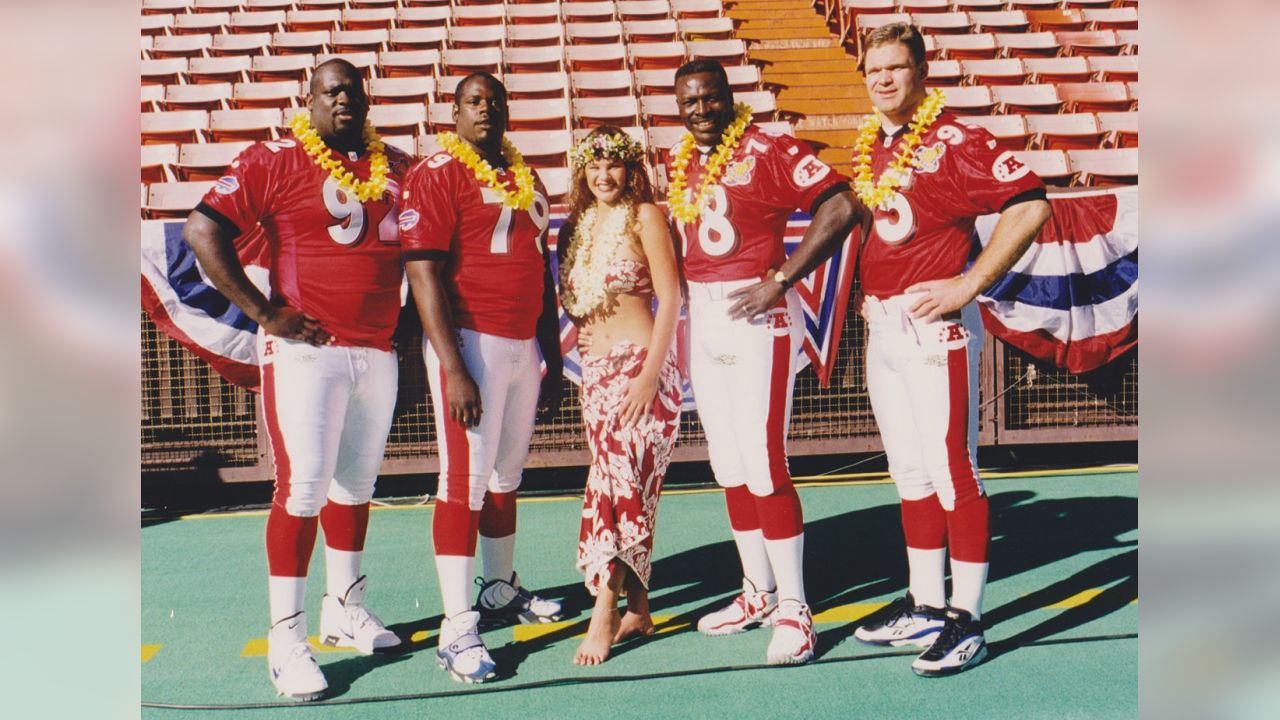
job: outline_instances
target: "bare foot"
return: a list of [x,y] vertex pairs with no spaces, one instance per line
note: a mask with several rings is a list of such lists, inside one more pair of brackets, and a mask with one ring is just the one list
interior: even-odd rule
[[655,628],[651,617],[647,612],[642,614],[628,610],[621,620],[617,631],[613,637],[613,643],[618,643],[630,637],[640,635],[649,636],[654,634]]
[[605,609],[597,607],[593,611],[586,636],[576,651],[573,662],[578,665],[597,665],[603,663],[608,657],[613,638],[617,632],[621,622],[616,609]]

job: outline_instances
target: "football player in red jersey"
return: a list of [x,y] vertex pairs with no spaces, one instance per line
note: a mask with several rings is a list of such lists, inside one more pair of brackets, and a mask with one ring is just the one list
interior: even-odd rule
[[[477,632],[480,621],[552,622],[561,616],[560,603],[539,598],[522,587],[513,567],[516,515],[515,498],[538,410],[553,411],[559,404],[562,368],[554,287],[550,280],[546,238],[550,215],[546,191],[504,136],[508,114],[505,87],[487,72],[466,76],[457,86],[454,107],[457,134],[443,133],[436,138],[443,149],[417,164],[406,177],[400,225],[409,280],[424,329],[424,350],[440,448],[440,482],[434,514],[433,536],[445,615],[439,640],[438,659],[456,681],[481,682],[495,676],[495,665]],[[473,610],[468,593],[473,575],[478,535],[483,568],[479,597]],[[544,379],[539,376],[539,348],[548,369]]]
[[[800,501],[790,479],[785,448],[797,356],[804,333],[800,300],[792,285],[837,250],[861,214],[845,178],[817,158],[807,143],[751,125],[749,108],[736,108],[724,68],[714,61],[690,61],[676,72],[674,93],[689,134],[671,150],[667,163],[670,175],[669,206],[683,239],[690,314],[691,380],[715,478],[724,487],[730,523],[743,567],[743,592],[726,607],[700,618],[698,629],[707,635],[728,635],[761,624],[775,628],[766,655],[769,664],[804,663],[814,656],[814,634],[803,582],[803,522]],[[782,237],[788,219],[797,208],[814,216],[798,249],[788,258]]]
[[[923,39],[917,28],[898,22],[870,33],[863,58],[867,88],[877,112],[862,129],[866,160],[855,159],[855,188],[874,216],[861,258],[862,315],[868,320],[867,387],[899,496],[909,565],[909,593],[854,633],[860,641],[882,645],[916,644],[927,648],[912,664],[917,675],[936,676],[959,672],[981,661],[987,652],[980,619],[990,533],[988,500],[976,470],[978,372],[982,333],[975,296],[1009,271],[1051,215],[1043,184],[1012,152],[1002,149],[988,132],[945,111],[944,98],[926,89],[927,65]],[[990,242],[966,271],[975,219],[989,213],[1001,214]],[[947,549],[951,559],[952,589],[950,604],[946,601],[944,581]]]
[[[394,410],[399,366],[391,342],[398,316],[403,272],[396,221],[399,184],[411,161],[405,154],[383,145],[366,121],[368,102],[359,70],[344,60],[330,60],[313,70],[307,111],[293,122],[294,136],[247,147],[189,217],[183,233],[214,285],[258,324],[264,417],[274,456],[276,483],[266,529],[270,617],[268,662],[271,678],[280,694],[306,701],[320,696],[328,685],[309,649],[303,603],[307,570],[319,525],[324,529],[327,591],[321,606],[320,636],[324,643],[368,653],[401,643],[363,604],[365,580],[359,571],[372,496]],[[259,226],[272,244],[270,290],[254,285],[236,258],[235,239]]]

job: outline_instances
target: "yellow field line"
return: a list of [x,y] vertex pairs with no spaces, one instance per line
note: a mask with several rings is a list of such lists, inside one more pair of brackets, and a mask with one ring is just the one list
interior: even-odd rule
[[[1082,591],[1060,601],[1044,606],[1045,609],[1067,609],[1079,607],[1087,604],[1092,601],[1108,588],[1094,588]],[[1128,604],[1133,605],[1138,603],[1138,599],[1134,599]]]
[[[982,480],[1031,478],[1059,476],[1063,477],[1100,474],[1121,474],[1138,472],[1138,464],[1123,464],[1059,470],[1001,471],[979,471]],[[842,487],[854,485],[892,484],[887,472],[868,472],[792,477],[793,481],[803,487]],[[242,517],[266,517],[268,510],[255,510],[225,513],[211,513],[180,516],[179,520],[203,520]],[[522,504],[565,502],[581,502],[582,495],[519,498],[518,502]],[[370,509],[376,511],[419,510],[434,506],[434,500],[425,504],[399,505],[395,506],[374,504]],[[693,495],[722,492],[718,487],[664,490],[662,495]]]
[[143,644],[141,647],[141,662],[146,663],[153,658],[162,647],[160,644]]

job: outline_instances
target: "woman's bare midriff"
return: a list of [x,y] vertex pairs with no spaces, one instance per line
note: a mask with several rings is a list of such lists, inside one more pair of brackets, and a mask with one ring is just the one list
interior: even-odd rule
[[621,294],[616,296],[617,304],[612,313],[605,317],[593,318],[582,326],[581,330],[590,334],[590,346],[585,350],[589,356],[605,356],[619,343],[628,341],[642,347],[647,347],[651,337],[654,321],[652,313],[652,294],[646,292],[642,294]]

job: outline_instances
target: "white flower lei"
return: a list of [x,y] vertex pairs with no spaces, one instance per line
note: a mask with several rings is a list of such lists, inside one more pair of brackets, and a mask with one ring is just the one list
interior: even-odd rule
[[624,203],[613,207],[605,218],[599,234],[593,238],[592,232],[597,214],[597,206],[593,205],[584,211],[577,224],[565,256],[565,262],[561,269],[561,288],[562,306],[573,317],[584,318],[600,310],[608,302],[609,294],[604,287],[609,265],[626,238],[626,222],[630,212],[630,204]]

